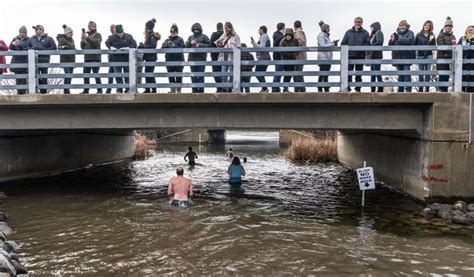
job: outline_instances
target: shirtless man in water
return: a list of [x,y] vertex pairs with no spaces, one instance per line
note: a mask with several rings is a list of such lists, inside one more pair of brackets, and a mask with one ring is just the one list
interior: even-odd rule
[[192,184],[190,179],[183,177],[184,171],[183,167],[178,167],[176,171],[177,176],[170,179],[168,189],[168,195],[173,197],[171,204],[172,207],[189,207],[192,202],[190,198],[193,196],[192,189]]

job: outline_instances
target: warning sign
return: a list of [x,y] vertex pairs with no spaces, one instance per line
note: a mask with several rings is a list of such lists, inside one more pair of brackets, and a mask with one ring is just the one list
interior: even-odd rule
[[374,171],[372,167],[366,167],[362,168],[356,169],[360,190],[366,190],[375,189]]

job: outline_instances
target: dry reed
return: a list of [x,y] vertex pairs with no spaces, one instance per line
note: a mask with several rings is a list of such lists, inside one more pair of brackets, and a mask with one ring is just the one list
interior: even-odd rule
[[335,136],[331,137],[330,136],[320,139],[315,139],[313,138],[300,136],[294,139],[293,140],[291,145],[288,149],[286,153],[286,157],[293,162],[297,163],[306,162],[323,162],[327,163],[332,162],[337,162],[337,141]]
[[134,159],[138,160],[142,160],[147,158],[151,156],[151,150],[153,150],[156,146],[156,140],[148,138],[147,136],[137,132],[136,135],[136,144],[135,142],[136,147],[134,157]]

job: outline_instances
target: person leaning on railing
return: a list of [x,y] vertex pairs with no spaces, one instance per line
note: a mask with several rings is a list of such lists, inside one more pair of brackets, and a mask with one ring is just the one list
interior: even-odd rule
[[[284,39],[280,42],[280,47],[297,47],[299,46],[299,42],[294,37],[294,32],[292,28],[287,28],[285,31],[285,35]],[[296,60],[297,54],[298,53],[293,51],[289,51],[287,52],[280,52],[282,60]],[[289,72],[294,73],[295,71],[295,65],[293,64],[287,64],[283,65],[283,72]],[[291,80],[292,76],[290,75],[285,75],[283,79],[284,83],[289,83]],[[289,92],[288,88],[284,87],[286,88],[282,91],[285,92]],[[295,79],[293,76],[293,80],[295,81]]]
[[[57,34],[58,46],[58,50],[76,50],[74,41],[73,36],[73,29],[63,24],[64,34]],[[70,54],[66,55],[60,55],[60,63],[75,63],[75,54]],[[65,74],[72,74],[74,70],[74,67],[69,66],[63,68]],[[71,77],[64,77],[64,85],[67,86],[71,84]],[[64,94],[70,94],[70,88],[66,87],[64,89]]]
[[[207,48],[211,46],[211,43],[207,35],[203,34],[203,30],[200,23],[196,23],[192,25],[191,30],[193,33],[188,39],[185,45],[188,48]],[[188,58],[188,62],[199,61],[207,61],[207,53],[200,52],[198,53],[189,53]],[[192,73],[205,73],[205,65],[194,65],[190,67]],[[204,85],[204,76],[192,76],[191,79],[193,84],[200,84]],[[193,87],[192,90],[193,93],[204,93],[204,87]]]
[[[453,26],[453,22],[451,18],[447,17],[444,27],[440,32],[437,38],[437,42],[438,46],[451,46],[456,44],[456,39],[454,35],[452,30]],[[452,59],[452,50],[443,50],[437,52],[437,59]],[[437,70],[439,71],[441,70],[446,71],[451,69],[450,64],[437,64]],[[450,75],[440,74],[438,82],[449,82]],[[438,87],[440,92],[448,92],[448,87],[443,85]]]
[[[28,42],[29,49],[40,50],[57,50],[56,44],[53,38],[49,37],[48,34],[44,33],[44,27],[41,25],[32,26],[35,31],[35,35],[29,39],[29,44]],[[38,61],[39,65],[41,64],[45,64],[50,62],[50,55],[43,54],[38,56]],[[38,67],[38,72],[40,76],[43,75],[48,74],[48,67]],[[47,85],[48,81],[47,78],[39,78],[38,85]],[[44,88],[39,89],[41,94],[46,94],[48,90]]]
[[[178,35],[178,26],[175,24],[173,24],[170,29],[170,35],[164,42],[162,46],[164,49],[168,48],[172,49],[179,48],[184,48],[185,44],[183,38]],[[184,62],[184,53],[165,53],[165,60],[168,62]],[[183,71],[183,66],[166,66],[168,73],[177,73],[181,74]],[[178,84],[181,86],[182,82],[182,76],[169,76],[169,84]],[[175,87],[171,87],[171,93],[181,93],[181,87]]]
[[[381,29],[381,25],[379,22],[375,22],[370,25],[371,30],[370,39],[370,46],[383,46],[384,40],[384,35]],[[377,88],[371,85],[371,92],[383,92],[383,87],[381,83],[383,82],[381,72],[381,64],[380,63],[376,64],[372,64],[370,65],[372,73],[377,72],[377,75],[371,75],[371,81],[373,85],[376,81],[379,85]],[[373,60],[381,60],[383,57],[383,51],[367,51],[367,58]]]
[[[250,83],[251,77],[249,76],[242,76],[241,79],[241,92],[251,93],[250,92],[250,88],[248,84]],[[244,61],[255,61],[254,57],[251,53],[246,51],[242,51],[241,54],[241,60]],[[252,72],[255,65],[242,65],[241,67],[241,71],[244,72]],[[241,43],[241,48],[247,48],[247,46],[245,43]]]
[[[82,32],[80,45],[83,50],[101,49],[102,38],[101,34],[97,32],[97,24],[93,21],[88,22],[88,33],[83,28]],[[84,57],[84,61],[87,65],[87,63],[101,63],[101,54],[85,54]],[[98,74],[100,67],[98,66],[88,67],[90,66],[85,66],[83,70],[83,74],[89,74],[91,73]],[[90,77],[84,77],[84,84],[89,86],[90,82]],[[101,77],[95,77],[95,81],[97,85],[101,85]],[[84,88],[82,94],[89,94],[89,88]],[[102,93],[102,89],[98,88],[96,93]]]
[[[12,40],[10,44],[9,49],[13,51],[28,51],[28,44],[29,38],[27,35],[27,28],[23,25],[19,30],[19,34]],[[12,56],[11,63],[14,64],[25,64],[25,67],[28,62],[28,55],[16,55]],[[27,74],[29,69],[25,68],[12,68],[11,71],[16,74]],[[16,86],[23,85],[27,85],[27,78],[16,78]],[[17,92],[20,95],[26,93],[26,89],[18,89]]]
[[[362,17],[356,17],[354,20],[354,26],[346,32],[341,42],[341,45],[356,46],[361,46],[370,45],[369,37],[369,33],[362,27],[363,21]],[[366,56],[365,51],[349,51],[349,65],[348,67],[349,73],[355,69],[355,71],[363,71],[363,64],[351,64],[350,61],[354,59],[359,60],[364,60]],[[356,82],[362,82],[362,76],[358,75],[354,77]],[[357,92],[361,92],[361,88],[362,87],[358,86],[354,88]],[[348,75],[348,83],[352,82],[352,75]],[[351,91],[350,86],[347,90]]]
[[[157,49],[157,44],[161,37],[160,33],[154,31],[156,19],[154,18],[146,22],[145,27],[145,35],[144,42],[140,44],[139,48],[148,49]],[[152,88],[145,88],[144,93],[156,93],[156,81],[155,77],[145,77],[145,81],[147,85],[152,85]],[[144,53],[143,58],[144,62],[156,62],[157,58],[157,53]],[[156,66],[145,66],[145,73],[153,73]]]
[[[433,32],[434,26],[432,20],[427,20],[423,25],[422,30],[416,35],[415,40],[415,45],[419,45],[432,46],[436,45],[436,41],[435,36]],[[433,52],[430,50],[417,50],[416,53],[416,59],[433,59]],[[430,82],[431,77],[430,74],[419,74],[419,82]],[[431,70],[431,64],[419,64],[418,67],[419,71],[427,71]],[[423,91],[429,92],[430,86],[419,86],[419,92],[425,92]]]
[[[240,47],[240,43],[241,44],[239,35],[235,31],[233,25],[229,22],[224,23],[224,32],[222,36],[218,40],[214,42],[217,47],[224,48],[228,48],[232,49],[235,47]],[[218,61],[228,61],[233,62],[233,53],[227,53],[221,52],[219,55]],[[222,73],[232,73],[233,69],[233,65],[222,65]],[[228,83],[228,82],[232,83],[232,76],[222,76],[222,83]],[[232,88],[228,87],[224,88],[224,92],[231,92]]]
[[[474,46],[474,25],[467,26],[467,28],[463,36],[459,39],[458,44],[465,46]],[[471,83],[467,85],[463,85],[462,90],[464,92],[474,92],[474,72],[463,74],[462,78],[462,82],[468,82]],[[463,59],[474,59],[474,50],[463,50]],[[463,63],[463,71],[474,71],[474,63]]]
[[[406,20],[402,20],[399,24],[397,30],[391,36],[389,41],[389,45],[400,46],[405,46],[414,45],[415,41],[415,37],[413,31],[409,30],[410,26]],[[409,72],[410,70],[411,64],[396,64],[397,71],[399,71],[398,82],[411,83],[411,76]],[[392,50],[392,60],[401,59],[415,59],[415,51],[409,50]],[[408,85],[399,85],[398,92],[411,92],[412,87]],[[407,74],[403,74],[404,71],[408,71]]]
[[[137,48],[137,44],[132,35],[124,32],[122,25],[116,25],[116,34],[110,36],[105,43],[108,48],[112,50],[128,49],[133,48]],[[129,77],[116,77],[117,84],[124,84],[124,88],[118,88],[117,91],[119,93],[123,92],[127,93],[129,90],[128,86],[129,82]],[[122,52],[119,54],[112,54],[113,60],[114,62],[123,63],[128,63],[129,56],[128,52]],[[129,73],[129,66],[114,66],[114,72],[119,74],[124,73]]]

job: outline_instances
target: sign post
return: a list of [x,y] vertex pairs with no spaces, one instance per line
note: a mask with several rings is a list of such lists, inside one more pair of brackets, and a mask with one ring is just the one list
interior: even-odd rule
[[374,189],[375,189],[375,185],[374,172],[372,167],[366,167],[366,163],[364,160],[364,167],[356,170],[359,184],[360,190],[362,190],[362,207],[366,206],[365,205],[365,190]]

